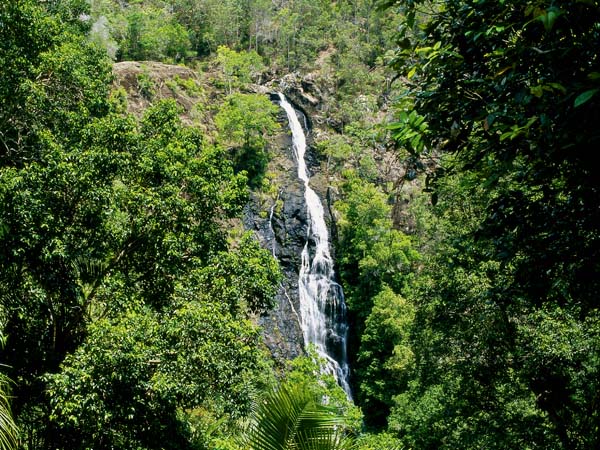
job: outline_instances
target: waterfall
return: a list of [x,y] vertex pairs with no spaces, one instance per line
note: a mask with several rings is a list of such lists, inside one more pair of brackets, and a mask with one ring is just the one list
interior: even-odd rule
[[351,391],[349,383],[349,368],[346,349],[347,343],[346,307],[342,287],[336,282],[330,250],[328,230],[324,218],[324,208],[319,198],[309,184],[309,176],[305,160],[306,142],[305,134],[294,109],[283,94],[279,93],[280,104],[287,114],[293,142],[293,148],[298,167],[298,176],[305,186],[305,200],[309,221],[306,241],[301,256],[301,266],[298,279],[301,323],[305,344],[313,344],[319,354],[326,362],[326,370],[334,376],[350,399]]

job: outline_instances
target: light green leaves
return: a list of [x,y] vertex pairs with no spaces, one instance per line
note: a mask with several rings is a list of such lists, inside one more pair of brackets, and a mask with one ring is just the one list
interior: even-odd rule
[[215,122],[220,133],[219,137],[222,144],[232,148],[234,166],[237,171],[245,170],[248,176],[250,186],[260,186],[269,158],[267,151],[267,138],[279,128],[279,124],[275,119],[275,115],[279,110],[265,95],[234,93],[227,97],[225,102],[215,117]]
[[563,94],[567,94],[566,88],[562,84],[550,82],[551,83],[541,84],[530,87],[530,92],[535,96],[539,98],[546,92],[550,92],[551,93],[557,91]]
[[345,436],[343,419],[336,415],[335,410],[324,405],[320,398],[304,385],[283,384],[279,389],[267,394],[258,407],[243,443],[245,448],[253,450],[348,450],[354,448],[353,440]]
[[262,149],[266,143],[266,138],[278,129],[279,125],[275,119],[275,115],[279,110],[265,95],[233,93],[227,97],[225,102],[215,117],[215,122],[221,134],[221,139],[224,144],[235,146],[244,146],[256,151]]
[[2,373],[0,373],[0,450],[13,450],[17,448],[18,436],[18,429],[14,421],[11,410],[10,400],[10,380]]
[[[0,372],[0,450],[13,450],[17,448],[18,438],[18,428],[15,422],[12,414],[10,401],[11,381],[4,373]],[[6,337],[0,328],[0,349],[4,347],[5,339]],[[4,368],[2,364],[0,364],[0,368]]]
[[217,48],[217,56],[216,61],[219,65],[228,84],[229,92],[231,95],[234,87],[238,88],[258,78],[265,68],[261,58],[255,51],[244,51],[238,52],[222,45]]
[[414,354],[410,344],[410,334],[412,329],[415,313],[414,306],[406,300],[392,291],[388,286],[384,286],[382,290],[373,298],[373,307],[365,323],[365,330],[361,338],[361,343],[357,361],[357,377],[360,381],[360,388],[363,406],[366,410],[371,410],[375,407],[381,409],[380,405],[384,405],[389,408],[393,404],[392,397],[403,391],[414,363]]
[[500,138],[501,142],[507,139],[512,140],[524,135],[528,133],[533,124],[537,122],[539,118],[535,116],[528,119],[528,120],[524,125],[520,125],[516,124],[511,126],[509,130],[501,134]]

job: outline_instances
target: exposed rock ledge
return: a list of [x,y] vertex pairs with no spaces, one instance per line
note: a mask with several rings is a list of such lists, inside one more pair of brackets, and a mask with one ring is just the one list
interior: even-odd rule
[[193,124],[194,107],[197,103],[204,100],[203,95],[204,90],[200,79],[196,71],[190,68],[182,66],[165,64],[151,61],[126,61],[113,64],[113,73],[115,77],[115,87],[123,87],[127,93],[127,111],[139,117],[156,99],[170,98],[175,100],[182,108],[183,112],[181,116],[184,123]]

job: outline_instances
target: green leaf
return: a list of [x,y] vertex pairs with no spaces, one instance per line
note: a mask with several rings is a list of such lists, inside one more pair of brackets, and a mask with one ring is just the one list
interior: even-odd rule
[[594,88],[596,89],[591,89],[586,91],[579,95],[578,95],[574,101],[574,107],[576,108],[582,105],[588,101],[600,90],[599,88]]
[[559,8],[551,7],[541,13],[538,18],[543,24],[546,31],[551,31],[557,18],[561,16],[564,13]]
[[565,87],[561,84],[552,82],[553,83],[548,83],[548,87],[549,86],[557,90],[558,90],[564,94],[567,92]]
[[244,447],[259,450],[311,449],[334,450],[351,449],[354,443],[352,439],[344,436],[344,423],[342,418],[336,415],[334,410],[323,405],[320,399],[315,396],[306,386],[300,385],[284,384],[278,390],[268,393],[257,409],[246,434],[242,439]]
[[420,47],[415,49],[415,52],[418,53],[428,53],[432,51],[433,49],[432,47],[428,46],[424,47]]
[[588,79],[592,80],[596,80],[600,79],[600,73],[598,72],[592,72],[587,75]]
[[534,86],[530,87],[530,92],[535,96],[539,98],[540,97],[543,95],[543,87],[540,85],[536,85],[538,86]]

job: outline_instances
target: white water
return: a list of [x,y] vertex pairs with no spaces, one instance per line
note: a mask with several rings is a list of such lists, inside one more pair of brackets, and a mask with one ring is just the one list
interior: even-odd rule
[[298,166],[298,177],[305,185],[305,202],[307,207],[309,222],[306,243],[302,251],[299,278],[300,315],[305,344],[313,344],[319,354],[326,362],[326,370],[334,376],[350,399],[351,391],[349,384],[349,368],[347,360],[346,344],[347,338],[346,309],[342,287],[335,281],[335,274],[330,253],[328,231],[324,217],[324,208],[318,196],[309,185],[309,178],[305,160],[306,142],[305,134],[294,109],[283,94],[279,93],[280,104],[287,114],[293,141],[293,147]]

